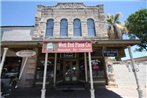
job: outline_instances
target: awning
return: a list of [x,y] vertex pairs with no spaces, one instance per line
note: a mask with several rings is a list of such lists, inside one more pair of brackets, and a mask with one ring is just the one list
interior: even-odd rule
[[[116,47],[125,47],[125,48],[130,45],[133,46],[131,45],[135,45],[141,43],[139,40],[98,40],[94,39],[88,40],[83,40],[85,39],[81,40],[77,39],[78,40],[73,39],[75,40],[69,39],[51,39],[45,42],[53,42],[53,43],[56,42],[72,42],[76,41],[79,42],[86,42],[84,41],[90,42],[94,45],[98,46],[102,47],[100,46],[105,46],[105,47],[109,46]],[[44,42],[43,40],[35,40],[31,41],[2,41],[1,43],[1,47],[8,47],[12,48],[23,47],[29,46],[30,47],[36,47],[36,46],[38,47],[42,47],[42,45]]]

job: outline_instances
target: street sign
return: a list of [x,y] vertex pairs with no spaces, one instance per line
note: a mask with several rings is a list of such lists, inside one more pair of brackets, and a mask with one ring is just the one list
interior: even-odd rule
[[104,50],[103,52],[103,56],[108,57],[114,57],[118,56],[118,50],[114,49],[110,49],[112,50]]

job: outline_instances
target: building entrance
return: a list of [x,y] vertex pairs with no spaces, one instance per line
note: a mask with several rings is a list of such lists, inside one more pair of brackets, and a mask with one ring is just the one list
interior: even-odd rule
[[64,60],[63,63],[63,77],[64,81],[68,82],[72,82],[73,80],[73,82],[78,80],[79,72],[78,65],[78,61],[76,60],[71,59],[67,60]]

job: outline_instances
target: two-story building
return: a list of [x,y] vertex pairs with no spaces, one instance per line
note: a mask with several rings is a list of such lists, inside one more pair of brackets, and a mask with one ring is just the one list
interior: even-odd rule
[[[139,41],[133,40],[113,40],[109,39],[107,32],[107,25],[105,21],[104,9],[103,5],[90,6],[86,6],[82,3],[59,3],[55,6],[48,6],[38,5],[36,14],[35,18],[35,22],[34,26],[1,26],[1,44],[2,54],[5,47],[9,48],[6,54],[6,57],[3,68],[7,69],[7,73],[16,73],[19,77],[20,72],[23,68],[25,62],[25,66],[20,80],[19,86],[24,87],[30,87],[36,85],[42,84],[43,78],[45,59],[45,53],[48,53],[47,62],[47,77],[46,84],[49,84],[51,79],[53,78],[54,86],[59,83],[66,82],[70,83],[77,82],[89,82],[91,77],[94,83],[98,83],[106,85],[109,84],[109,74],[113,70],[107,66],[111,64],[111,60],[108,59],[108,57],[115,57],[118,59],[125,56],[124,49],[128,47],[126,46],[133,45],[140,42]],[[36,52],[36,56],[32,56],[26,61],[26,57],[17,57],[16,53],[22,50],[32,50]],[[90,72],[90,65],[92,70],[92,78]]]

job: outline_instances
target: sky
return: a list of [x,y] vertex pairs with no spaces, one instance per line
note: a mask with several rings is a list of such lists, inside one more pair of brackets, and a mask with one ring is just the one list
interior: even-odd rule
[[[130,15],[136,11],[143,8],[147,8],[147,5],[146,0],[24,0],[1,0],[1,2],[0,9],[1,7],[0,14],[0,25],[3,26],[30,26],[35,24],[35,16],[37,4],[38,5],[54,6],[58,3],[56,2],[82,2],[87,6],[95,6],[99,4],[104,4],[104,11],[105,15],[110,14],[122,13],[121,14],[120,20],[123,24],[125,22],[129,15]],[[132,48],[133,56],[134,58],[143,56],[147,56],[147,53],[145,52],[136,52],[134,51],[136,46],[135,46],[133,47]],[[127,50],[125,50],[126,52],[126,57],[122,59],[127,59],[129,58]]]

